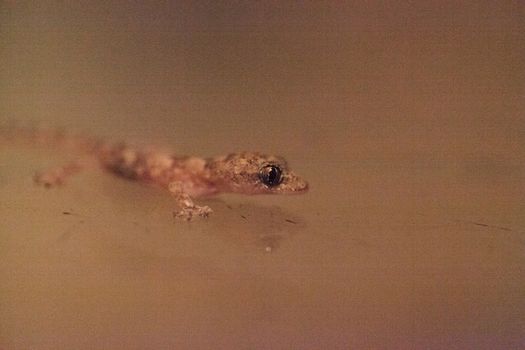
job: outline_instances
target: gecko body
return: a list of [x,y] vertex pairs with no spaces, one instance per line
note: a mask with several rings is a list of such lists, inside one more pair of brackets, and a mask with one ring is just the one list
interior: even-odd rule
[[[37,173],[34,178],[36,183],[49,187],[63,184],[67,178],[89,166],[95,166],[109,171],[114,174],[131,180],[155,185],[167,189],[175,198],[180,210],[174,212],[175,217],[191,221],[194,217],[208,217],[213,211],[207,206],[201,206],[194,203],[193,198],[215,195],[221,193],[235,193],[248,195],[261,194],[294,194],[305,193],[308,189],[308,183],[289,168],[285,158],[254,152],[244,152],[208,158],[175,155],[167,152],[150,149],[135,148],[123,143],[110,143],[87,137],[74,139],[59,133],[41,132],[26,133],[25,137],[38,135],[42,144],[58,146],[68,145],[82,153],[83,157],[65,165]],[[18,135],[24,134],[19,131]]]

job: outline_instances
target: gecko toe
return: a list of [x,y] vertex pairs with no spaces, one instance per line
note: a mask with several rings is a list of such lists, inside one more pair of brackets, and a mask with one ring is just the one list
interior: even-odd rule
[[39,173],[34,176],[34,182],[38,185],[44,186],[46,188],[50,188],[58,186],[62,184],[63,184],[63,180],[61,177],[54,175],[56,174],[44,173]]
[[193,220],[197,217],[207,218],[213,211],[210,207],[206,206],[192,206],[194,207],[190,207],[184,208],[178,212],[174,212],[173,214],[175,218],[188,221],[192,221]]

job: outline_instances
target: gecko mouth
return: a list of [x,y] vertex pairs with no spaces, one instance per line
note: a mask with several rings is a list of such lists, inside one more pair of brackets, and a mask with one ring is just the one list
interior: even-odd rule
[[305,181],[303,181],[302,187],[300,187],[298,191],[303,192],[307,192],[309,189],[309,184]]
[[304,180],[298,177],[293,173],[288,175],[284,180],[276,189],[276,193],[285,194],[301,194],[307,192],[309,188],[309,184]]
[[309,189],[309,184],[305,181],[300,181],[295,188],[291,193],[294,194],[298,194],[307,192]]

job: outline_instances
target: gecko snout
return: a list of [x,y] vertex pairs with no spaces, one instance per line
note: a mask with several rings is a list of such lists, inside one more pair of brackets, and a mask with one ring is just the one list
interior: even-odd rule
[[309,188],[308,182],[291,171],[284,174],[281,184],[276,188],[276,193],[289,194],[301,194],[307,192]]

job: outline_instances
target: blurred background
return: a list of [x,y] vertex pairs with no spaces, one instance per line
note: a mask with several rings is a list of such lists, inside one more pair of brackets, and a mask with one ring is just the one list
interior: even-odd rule
[[169,349],[516,349],[525,348],[525,97],[525,5],[519,1],[498,2],[484,1],[251,2],[225,1],[124,2],[120,1],[34,2],[0,2],[0,123],[59,128],[119,140],[172,147],[175,153],[206,156],[248,150],[283,155],[310,184],[311,191],[303,196],[221,196],[200,201],[216,210],[210,219],[189,224],[173,221],[174,201],[166,193],[97,172],[82,173],[62,188],[47,190],[32,185],[33,172],[72,159],[67,152],[0,146],[0,343],[1,349]]

